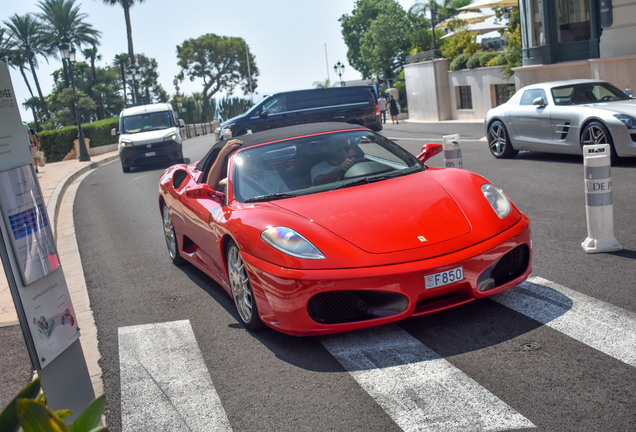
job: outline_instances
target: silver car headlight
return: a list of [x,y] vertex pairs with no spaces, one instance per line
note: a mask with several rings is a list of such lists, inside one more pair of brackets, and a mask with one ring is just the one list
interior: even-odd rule
[[481,186],[481,190],[484,196],[490,204],[497,215],[501,219],[505,218],[509,214],[511,210],[511,204],[510,202],[501,189],[492,184],[488,183]]
[[261,233],[261,237],[267,244],[284,253],[298,258],[309,259],[324,259],[325,257],[317,248],[306,239],[291,228],[283,227],[270,227]]
[[625,124],[627,128],[632,129],[636,128],[636,119],[628,115],[622,114],[615,114],[614,117],[616,118],[624,124]]
[[176,141],[177,139],[177,135],[176,133],[172,133],[164,138],[164,141]]

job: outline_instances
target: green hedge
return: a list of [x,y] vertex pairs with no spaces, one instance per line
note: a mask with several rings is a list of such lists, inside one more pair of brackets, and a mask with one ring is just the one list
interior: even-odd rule
[[[52,130],[44,130],[38,133],[40,144],[40,148],[44,153],[46,162],[54,162],[61,161],[73,148],[73,142],[77,137],[77,127],[73,126],[69,126],[60,129]],[[111,144],[117,142],[117,138],[111,135],[111,128],[118,128],[118,116],[113,118],[101,120],[85,124],[81,124],[86,138],[90,139],[90,147],[94,148],[99,146]]]

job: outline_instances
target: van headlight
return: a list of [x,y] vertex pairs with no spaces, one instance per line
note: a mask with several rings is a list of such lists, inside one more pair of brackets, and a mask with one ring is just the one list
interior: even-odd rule
[[511,210],[511,206],[510,202],[501,189],[492,184],[488,183],[481,186],[481,190],[484,196],[490,204],[497,215],[501,219],[505,218],[509,214]]
[[164,138],[164,141],[176,141],[177,139],[177,135],[176,133],[172,133]]
[[122,148],[126,148],[133,147],[134,145],[132,141],[128,140],[121,140],[121,146]]

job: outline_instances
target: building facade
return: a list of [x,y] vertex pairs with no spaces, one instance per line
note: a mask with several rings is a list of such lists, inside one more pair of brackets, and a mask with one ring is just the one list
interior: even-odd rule
[[[483,119],[488,110],[506,100],[507,96],[523,86],[538,82],[566,79],[589,78],[606,80],[621,88],[636,89],[636,0],[519,0],[522,43],[522,66],[514,69],[514,76],[509,79],[504,78],[497,68],[485,68],[456,71],[449,70],[447,61],[439,60],[418,63],[405,66],[405,75],[410,119],[423,121]],[[435,96],[436,106],[431,106],[430,94]]]

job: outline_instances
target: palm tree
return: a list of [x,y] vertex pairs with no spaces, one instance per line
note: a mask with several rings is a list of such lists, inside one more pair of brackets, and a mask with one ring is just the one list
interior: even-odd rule
[[15,14],[7,21],[3,21],[8,31],[8,35],[9,47],[12,53],[9,58],[12,65],[17,66],[21,70],[30,92],[31,90],[22,67],[28,63],[44,111],[48,120],[50,118],[50,114],[42,92],[36,71],[38,65],[36,55],[46,55],[51,51],[44,42],[40,29],[42,27],[33,14],[19,15]]
[[328,78],[323,81],[315,81],[313,84],[314,87],[320,89],[329,88],[332,86],[329,79]]
[[[58,59],[58,49],[65,39],[70,39],[71,43],[75,45],[80,49],[84,46],[98,46],[101,33],[90,24],[85,21],[88,16],[79,10],[79,6],[75,5],[75,0],[42,0],[37,4],[41,11],[38,15],[42,22],[42,30],[44,42],[50,47],[50,55]],[[67,67],[62,61],[66,86],[68,86],[68,76]]]
[[132,28],[130,18],[130,13],[129,9],[136,3],[141,3],[145,0],[103,0],[104,3],[110,5],[120,5],[124,10],[126,26],[128,45],[128,53],[131,67],[134,67],[136,63],[135,58],[132,37]]
[[442,4],[438,4],[436,0],[429,0],[426,2],[415,2],[409,9],[409,13],[417,15],[425,15],[426,11],[430,11],[430,16],[433,47],[434,52],[437,50],[435,33],[435,26],[444,20],[456,14],[458,8],[465,6],[471,3],[471,0],[443,0]]
[[[82,51],[85,58],[90,60],[91,75],[93,86],[95,86],[99,84],[97,80],[96,69],[96,60],[101,60],[101,55],[97,55],[97,49],[95,45]],[[102,92],[96,90],[97,104],[98,108],[97,113],[97,118],[101,120],[105,118],[105,112],[102,95]]]

